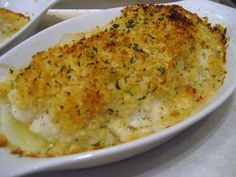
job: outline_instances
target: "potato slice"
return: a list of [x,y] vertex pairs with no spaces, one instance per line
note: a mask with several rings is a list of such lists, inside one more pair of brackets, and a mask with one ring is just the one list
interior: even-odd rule
[[18,146],[19,147],[23,150],[29,152],[37,152],[45,150],[51,144],[48,142],[38,135],[30,131],[26,125],[17,120],[13,118],[12,114],[11,114],[9,105],[3,104],[1,104],[0,107],[1,130],[9,141],[14,145]]

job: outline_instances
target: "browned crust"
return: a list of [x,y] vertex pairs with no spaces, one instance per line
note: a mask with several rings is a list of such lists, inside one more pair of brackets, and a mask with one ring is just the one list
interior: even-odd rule
[[8,142],[4,135],[0,133],[0,147],[4,147],[7,146]]
[[21,13],[15,12],[8,9],[2,8],[0,8],[0,14],[3,14],[1,15],[6,14],[14,14],[19,17],[22,18],[27,19],[28,22],[30,19],[30,17],[25,15]]
[[26,16],[20,13],[14,12],[10,10],[4,8],[0,8],[0,20],[1,24],[0,33],[1,31],[0,41],[4,41],[7,38],[11,36],[21,29],[25,24],[29,22],[30,18],[29,16]]
[[[103,50],[115,55],[113,61],[123,62],[132,69],[130,65],[131,61],[126,62],[128,53],[125,49],[117,52],[120,46],[125,44],[127,48],[131,49],[137,58],[137,61],[144,64],[149,54],[144,51],[138,44],[134,45],[132,39],[124,32],[123,36],[117,32],[115,23],[110,23],[105,30],[88,38],[84,37],[78,41],[71,45],[58,46],[50,48],[48,50],[39,52],[32,57],[32,62],[28,67],[21,69],[16,77],[16,82],[14,86],[26,95],[27,101],[20,103],[23,108],[33,104],[35,100],[29,100],[28,96],[40,94],[41,97],[46,100],[45,103],[49,102],[47,94],[57,95],[61,94],[62,84],[66,84],[73,78],[70,74],[77,69],[83,64],[88,66],[89,73],[85,76],[88,80],[80,94],[76,85],[69,90],[63,92],[58,99],[64,99],[62,104],[57,106],[55,111],[56,115],[54,122],[63,127],[65,132],[70,131],[75,131],[86,125],[89,121],[93,119],[105,109],[109,112],[107,104],[109,104],[113,95],[107,89],[103,84],[110,80],[115,80],[119,77],[114,74],[117,71],[111,67],[108,74],[101,75],[101,61],[108,65],[108,62],[96,54]],[[153,80],[149,86],[150,93],[158,95],[165,94],[167,85],[172,82],[183,82],[180,77],[173,77],[171,71],[177,68],[177,59],[178,55],[186,51],[181,46],[190,44],[195,42],[194,35],[198,33],[198,29],[194,29],[196,25],[201,24],[207,25],[210,31],[220,38],[223,56],[222,59],[226,63],[226,40],[224,28],[218,26],[212,27],[208,22],[204,21],[195,14],[193,14],[176,5],[170,6],[163,5],[157,6],[151,5],[138,5],[128,7],[122,10],[122,18],[125,17],[127,21],[125,25],[135,29],[135,22],[127,20],[130,16],[140,12],[146,17],[150,18],[159,13],[159,18],[154,20],[152,27],[161,28],[160,31],[168,28],[168,24],[174,25],[174,29],[170,29],[170,33],[164,33],[163,37],[156,33],[154,37],[150,34],[149,40],[156,38],[165,44],[167,53],[172,53],[173,60],[163,64],[171,70],[167,72],[164,67],[155,69],[155,74],[159,77]],[[12,146],[12,153],[27,156],[36,157],[45,156],[50,157],[64,155],[81,152],[80,148],[71,146],[67,144],[57,144],[41,154],[37,152],[34,153],[24,152],[19,149]],[[198,104],[206,102],[206,97],[200,93],[194,86],[188,85],[184,85],[176,89],[176,93],[180,92],[183,97],[190,97]],[[173,108],[168,119],[164,123],[167,127],[182,120],[181,113],[177,110]],[[140,77],[146,72],[145,68],[140,67],[136,77]],[[7,142],[4,136],[0,137],[0,144],[7,147]],[[55,73],[45,68],[50,65],[56,65]],[[121,86],[118,82],[114,84],[119,94]],[[204,40],[200,44],[203,49],[208,47]],[[52,78],[56,78],[58,73],[61,77],[59,81],[55,82]],[[86,150],[92,150],[102,148],[102,146],[96,146]],[[80,55],[86,55],[86,59],[79,61]],[[147,45],[150,41],[144,38],[143,42]],[[29,83],[28,87],[22,87],[22,83]],[[44,111],[42,107],[37,107],[40,111]],[[77,100],[83,100],[80,105]],[[68,65],[67,61],[72,63],[72,65]],[[187,52],[192,51],[188,47]],[[219,82],[223,83],[223,79]],[[135,87],[135,82],[132,87]]]

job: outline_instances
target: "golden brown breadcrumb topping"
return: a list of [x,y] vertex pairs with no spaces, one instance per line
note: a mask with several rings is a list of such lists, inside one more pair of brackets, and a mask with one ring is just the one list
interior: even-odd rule
[[[194,113],[201,107],[213,96],[223,83],[226,73],[224,66],[226,59],[226,40],[223,28],[219,25],[212,27],[207,21],[200,18],[195,14],[191,13],[179,6],[173,5],[169,6],[159,5],[135,5],[123,9],[122,14],[114,19],[102,30],[88,37],[84,37],[71,44],[54,46],[44,51],[39,52],[33,55],[31,63],[26,67],[10,71],[10,78],[0,85],[0,95],[2,99],[16,105],[19,109],[32,111],[35,115],[45,113],[51,117],[53,123],[58,127],[60,136],[56,136],[50,146],[40,152],[27,152],[21,151],[24,155],[39,156],[53,156],[69,154],[102,148],[130,141],[171,126],[183,120]],[[130,119],[135,114],[140,115],[138,119],[140,126]],[[9,98],[9,94],[12,90],[16,91]],[[4,141],[0,141],[0,145],[5,145]]]
[[30,17],[23,15],[24,14],[14,12],[10,10],[4,8],[0,8],[0,42],[1,42],[7,38],[11,36],[23,27],[30,19]]

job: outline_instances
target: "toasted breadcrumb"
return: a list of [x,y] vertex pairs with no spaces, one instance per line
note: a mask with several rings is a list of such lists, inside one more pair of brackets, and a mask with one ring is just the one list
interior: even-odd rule
[[0,42],[4,41],[7,38],[11,36],[21,29],[25,24],[29,22],[30,18],[30,17],[23,15],[24,14],[14,12],[10,10],[4,8],[0,8]]
[[[18,69],[11,73],[12,76],[0,85],[1,100],[6,100],[23,111],[30,110],[36,118],[32,121],[38,134],[52,143],[41,152],[26,152],[22,150],[22,155],[39,156],[57,156],[98,149],[130,141],[164,129],[186,119],[204,105],[217,91],[223,83],[226,73],[224,66],[226,59],[226,40],[223,27],[218,25],[212,27],[207,21],[200,18],[195,14],[191,13],[179,6],[173,5],[168,6],[160,5],[156,6],[147,4],[131,6],[123,9],[121,16],[117,17],[104,27],[91,35],[78,35],[78,40],[70,40],[64,45],[58,45],[37,53],[33,55],[31,63],[26,67]],[[45,127],[55,126],[55,132],[47,139],[48,132],[43,125],[44,120],[51,123]],[[44,117],[39,121],[36,115],[47,115],[48,119]]]

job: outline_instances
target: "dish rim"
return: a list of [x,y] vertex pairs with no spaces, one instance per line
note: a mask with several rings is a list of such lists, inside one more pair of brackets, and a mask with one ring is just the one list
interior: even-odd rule
[[[25,37],[30,35],[31,34],[27,31],[31,29],[29,27],[34,28],[34,24],[35,26],[39,21],[39,20],[46,11],[55,4],[62,0],[47,0],[49,1],[45,3],[45,2],[42,3],[41,1],[39,2],[35,1],[34,4],[41,3],[37,6],[43,6],[41,5],[44,4],[44,7],[39,8],[37,12],[33,12],[29,14],[26,13],[29,13],[29,9],[25,9],[25,12],[20,12],[12,9],[11,5],[10,8],[4,6],[0,8],[3,8],[13,11],[13,12],[22,14],[27,17],[30,17],[29,21],[22,27],[19,30],[9,37],[0,42],[0,53],[3,49],[3,53],[4,55],[4,50],[10,46],[11,44],[16,45],[14,44],[18,39],[19,41],[22,35],[22,39],[20,40],[24,40]],[[7,0],[6,2],[3,3],[7,3]],[[18,1],[17,3],[19,3]],[[0,54],[1,57],[1,53]],[[30,34],[27,34],[28,33]]]
[[[43,166],[37,165],[39,166],[30,172],[38,171],[44,169],[53,169],[59,167],[64,164],[73,164],[79,161],[80,159],[80,163],[86,162],[89,158],[93,157],[94,160],[97,160],[102,157],[109,157],[118,153],[126,152],[135,149],[139,148],[148,144],[155,143],[155,142],[166,138],[176,134],[199,121],[219,106],[233,93],[236,88],[236,80],[221,96],[221,97],[216,99],[216,100],[200,110],[191,116],[181,122],[159,132],[156,132],[141,138],[139,138],[133,141],[118,145],[97,150],[81,153],[46,159],[48,161],[40,162],[45,164]],[[7,58],[7,56],[14,52],[28,41],[28,40],[24,41],[24,42],[7,53],[0,58],[0,63],[2,60],[2,58]],[[167,4],[176,4],[182,6],[181,2],[175,2],[173,3],[164,3]],[[79,17],[74,18],[86,18],[87,15],[84,15]],[[30,38],[30,40],[35,40],[37,35]],[[109,10],[122,9],[123,7],[115,8]],[[47,29],[56,28],[57,24],[55,25]],[[86,165],[86,167],[95,166],[97,165]],[[135,155],[135,154],[125,157],[126,158]],[[104,13],[104,11],[100,12],[95,13]],[[214,3],[208,1],[209,4]],[[57,25],[60,25],[65,22],[63,22]],[[160,144],[152,146],[155,147]],[[93,14],[87,14],[89,15],[95,15]],[[186,9],[190,11],[192,10]],[[22,174],[26,174],[25,172]],[[188,1],[181,1],[186,2]],[[102,164],[97,164],[100,165]]]

